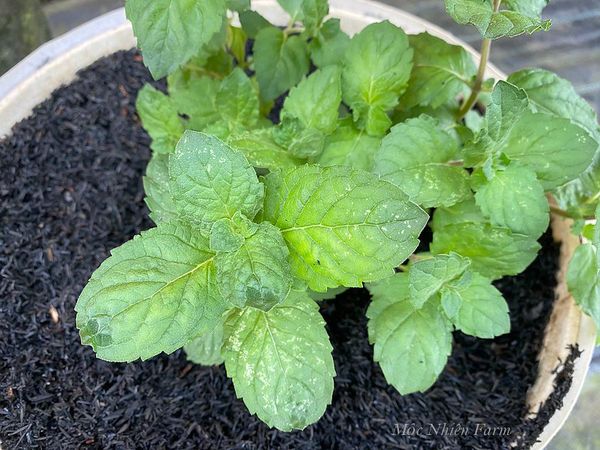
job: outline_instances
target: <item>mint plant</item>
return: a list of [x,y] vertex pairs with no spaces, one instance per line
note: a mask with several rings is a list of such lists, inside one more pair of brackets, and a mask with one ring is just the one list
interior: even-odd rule
[[[578,248],[569,267],[568,286],[578,304],[600,325],[599,255],[600,232],[587,222],[600,214],[599,129],[595,113],[566,80],[541,69],[518,70],[502,82],[484,78],[493,39],[549,29],[550,23],[540,17],[545,0],[445,0],[447,11],[458,23],[474,25],[483,37],[478,66],[466,50],[426,33],[410,36],[388,21],[370,25],[351,38],[344,33],[337,18],[327,19],[327,0],[278,0],[290,17],[287,27],[276,27],[250,8],[250,0],[127,0],[126,9],[147,66],[155,78],[167,77],[167,92],[148,85],[139,92],[136,109],[152,141],[152,155],[144,179],[145,199],[155,226],[115,249],[93,274],[76,303],[77,323],[83,343],[91,345],[100,359],[122,362],[144,359],[183,348],[192,362],[209,365],[223,363],[247,409],[269,425],[288,432],[318,421],[331,401],[335,373],[331,346],[318,304],[351,287],[367,286],[373,298],[367,313],[369,338],[386,379],[402,394],[428,390],[445,367],[455,331],[489,339],[510,331],[509,309],[492,281],[524,271],[540,250],[539,238],[549,227],[550,212],[573,219],[573,232],[592,241]],[[416,253],[419,235],[428,222],[434,237]]]

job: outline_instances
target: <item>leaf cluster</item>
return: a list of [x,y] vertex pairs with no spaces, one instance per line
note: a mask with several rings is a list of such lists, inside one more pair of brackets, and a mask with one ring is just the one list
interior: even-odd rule
[[[598,232],[583,224],[596,210],[600,193],[598,154],[600,134],[595,114],[566,80],[538,68],[512,73],[506,81],[478,81],[478,68],[467,51],[426,33],[411,36],[387,21],[370,25],[352,37],[342,31],[338,19],[327,19],[327,0],[279,0],[290,19],[287,28],[276,27],[250,8],[250,1],[128,0],[126,8],[148,67],[156,78],[167,76],[166,93],[147,84],[138,94],[137,109],[154,151],[144,176],[145,200],[156,226],[116,248],[94,273],[77,302],[77,323],[83,343],[91,345],[100,359],[129,362],[184,348],[190,360],[207,365],[224,363],[239,398],[268,425],[286,431],[303,428],[319,419],[332,399],[334,370],[329,339],[317,304],[350,287],[367,286],[373,299],[367,312],[369,338],[386,379],[402,394],[427,390],[446,366],[454,331],[491,339],[510,330],[508,305],[492,281],[524,271],[540,249],[539,239],[549,226],[551,197],[558,199],[554,209],[577,220],[573,232],[594,238],[577,250],[568,272],[569,288],[580,306],[600,324]],[[544,30],[550,25],[539,17],[546,0],[446,0],[446,9],[457,22],[473,24],[486,40]],[[477,107],[461,117],[461,102],[482,87]],[[428,247],[415,254],[419,235],[428,222],[433,235]]]

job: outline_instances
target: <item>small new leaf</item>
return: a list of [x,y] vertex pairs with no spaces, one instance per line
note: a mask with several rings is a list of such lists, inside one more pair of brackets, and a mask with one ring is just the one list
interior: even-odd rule
[[182,71],[178,71],[168,77],[168,86],[169,94],[176,108],[178,113],[185,117],[186,128],[198,131],[202,131],[209,125],[221,119],[220,118],[216,102],[216,98],[220,83],[218,80],[205,76],[198,77],[194,76],[188,77],[184,75]]
[[273,131],[273,136],[276,143],[281,146],[287,149],[294,159],[313,159],[317,157],[322,153],[325,141],[325,134],[314,128],[305,128],[302,124],[299,119],[289,117],[278,126]]
[[[600,227],[596,226],[592,242],[585,243],[577,247],[569,264],[567,272],[567,281],[569,290],[576,302],[586,314],[592,317],[597,327],[600,327]],[[596,220],[600,219],[600,205],[596,210]]]
[[460,94],[465,95],[469,93],[469,87],[472,79],[476,73],[477,69],[472,56],[463,47],[452,45],[441,39],[426,33],[409,36],[409,42],[414,51],[414,63],[407,90],[400,101],[405,109],[417,106],[430,106],[434,108],[453,102]]
[[306,165],[298,168],[269,174],[264,180],[266,190],[263,217],[280,228],[290,251],[292,270],[297,277],[306,281],[311,289],[322,292],[329,288],[341,286],[358,287],[364,282],[377,280],[387,276],[414,251],[418,244],[418,237],[427,222],[427,214],[417,206],[397,187],[369,173],[342,167],[322,167]]
[[379,136],[384,134],[390,127],[392,123],[387,114],[398,104],[399,97],[406,89],[411,72],[413,51],[409,46],[408,38],[402,30],[388,22],[383,22],[369,25],[353,37],[348,47],[345,55],[343,75],[343,100],[352,109],[354,119],[361,129],[365,129],[370,135]]
[[145,202],[150,212],[149,215],[156,225],[176,219],[178,215],[173,198],[169,190],[168,155],[158,153],[154,153],[151,158],[146,168],[146,174],[143,178],[143,183],[145,195]]
[[478,274],[474,273],[468,286],[460,288],[447,287],[442,290],[442,305],[445,312],[450,311],[449,316],[456,328],[469,335],[481,338],[491,338],[510,332],[510,322],[508,305],[500,292],[491,284],[489,280]]
[[339,124],[335,132],[326,138],[323,152],[316,161],[322,166],[330,166],[341,165],[357,169],[361,169],[369,172],[373,170],[374,160],[374,156],[381,145],[381,138],[370,136],[363,130],[358,129],[353,122],[351,116],[338,121]]
[[326,21],[309,44],[311,58],[316,67],[321,68],[331,65],[338,65],[342,63],[346,50],[350,42],[350,38],[340,27],[340,19],[333,18]]
[[265,101],[274,100],[299,82],[309,70],[308,46],[305,40],[298,36],[287,36],[278,28],[272,26],[260,30],[257,34],[253,49],[255,70],[260,89],[260,95]]
[[433,302],[426,303],[421,309],[415,309],[409,299],[409,285],[408,274],[400,273],[369,286],[373,299],[367,312],[369,339],[374,346],[374,360],[380,364],[386,379],[392,385],[403,395],[427,390],[434,383],[444,367],[451,350],[452,339],[451,324],[440,311],[438,305]]
[[328,14],[329,8],[328,0],[277,0],[283,8],[291,17],[291,22],[301,21],[303,24],[307,33],[311,36],[319,29],[323,21],[324,17]]
[[475,196],[477,204],[485,216],[490,218],[492,224],[510,229],[514,232],[530,236],[535,239],[539,238],[545,231],[549,224],[549,205],[544,193],[544,189],[531,169],[512,164],[505,169],[495,172],[494,177],[479,188]]
[[257,125],[259,117],[259,101],[258,94],[252,82],[241,68],[238,67],[232,71],[230,75],[223,80],[216,95],[215,101],[216,109],[220,116],[221,124],[225,124],[227,136],[234,134],[238,134],[246,130],[254,128]]
[[244,244],[245,238],[239,233],[238,233],[232,220],[227,218],[223,218],[215,222],[210,229],[209,246],[212,251],[217,252],[235,252]]
[[272,24],[270,22],[257,12],[252,10],[247,10],[240,13],[239,16],[240,22],[244,31],[247,33],[248,38],[255,39],[259,31],[260,31],[264,28],[272,27]]
[[470,260],[454,253],[447,255],[434,255],[433,257],[417,261],[409,266],[409,299],[413,306],[417,309],[421,308],[424,304],[446,284],[460,277],[470,265]]
[[233,150],[217,138],[188,130],[184,134],[177,146],[176,152],[169,157],[170,190],[180,217],[205,227],[222,218],[231,218],[238,211],[250,218],[254,217],[260,208],[263,196],[263,185],[258,181],[255,171],[242,154]]
[[220,30],[226,11],[225,0],[198,1],[194,0],[127,0],[125,7],[127,18],[132,22],[133,30],[144,57],[144,61],[155,79],[161,78],[176,70],[180,66],[185,63],[200,50],[202,46],[210,41],[214,34]]
[[143,233],[132,240],[113,250],[111,255],[94,273],[78,299],[75,309],[82,343],[91,345],[99,358],[109,361],[132,361],[138,358],[145,360],[162,352],[171,353],[202,333],[210,331],[219,323],[221,315],[228,309],[227,303],[221,297],[216,286],[213,262],[214,254],[209,251],[207,238],[186,224],[166,223]]
[[529,0],[514,0],[505,2],[509,9],[502,9],[494,11],[492,0],[445,0],[446,9],[450,16],[459,24],[471,24],[475,26],[484,38],[493,39],[504,37],[513,37],[526,33],[531,34],[537,31],[547,31],[551,24],[549,20],[542,20],[539,16],[541,8],[536,11],[530,7],[521,7],[521,4],[530,3]]
[[248,160],[253,167],[267,169],[271,171],[281,169],[298,166],[304,162],[302,159],[294,157],[288,150],[277,143],[274,138],[273,133],[273,128],[267,128],[248,131],[237,135],[231,136],[227,142],[233,148],[241,152]]
[[434,233],[430,248],[432,253],[439,254],[445,254],[455,252],[471,260],[471,269],[490,279],[496,279],[506,275],[515,275],[523,271],[535,258],[541,246],[532,237],[511,232],[509,229],[490,225],[472,200],[448,208],[438,208],[434,214],[432,225]]
[[213,329],[195,338],[183,347],[188,360],[194,363],[209,366],[222,364],[224,360],[222,356],[221,351],[224,339],[224,332],[223,321],[221,320]]
[[329,135],[336,129],[339,112],[339,107],[342,99],[341,86],[341,70],[336,66],[332,66],[318,70],[300,82],[296,87],[292,88],[285,100],[281,115],[281,120],[297,119],[304,128],[312,128]]
[[178,115],[176,107],[171,98],[159,91],[149,84],[147,84],[139,91],[136,103],[136,108],[144,128],[148,133],[152,140],[150,146],[153,151],[165,154],[173,152],[177,143],[184,131],[184,128]]
[[256,415],[269,426],[283,431],[300,430],[315,422],[321,417],[332,398],[335,370],[331,353],[332,349],[318,305],[304,292],[292,292],[283,303],[266,312],[253,308],[238,309],[231,313],[225,322],[225,340],[223,352],[227,374],[233,381],[237,396],[242,399],[251,413]]
[[292,276],[288,260],[289,252],[279,230],[269,223],[261,223],[253,234],[245,239],[237,249],[228,252],[218,253],[215,259],[215,265],[217,269],[217,282],[221,293],[225,299],[239,307],[250,306],[267,311],[285,299],[290,291],[292,284]]
[[249,0],[226,0],[226,4],[228,9],[233,10],[238,12],[242,12],[249,9],[251,5]]
[[425,207],[449,206],[464,200],[471,194],[468,173],[463,168],[450,165],[449,161],[457,158],[458,148],[456,141],[440,127],[436,119],[423,115],[417,118],[410,119],[393,127],[391,131],[383,140],[380,148],[375,157],[374,171],[406,192],[414,202]]

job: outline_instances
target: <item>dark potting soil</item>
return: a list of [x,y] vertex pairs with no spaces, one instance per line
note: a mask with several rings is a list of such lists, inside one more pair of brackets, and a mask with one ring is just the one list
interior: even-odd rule
[[369,299],[366,290],[353,289],[321,306],[332,340],[337,373],[333,402],[320,422],[301,432],[283,433],[266,428],[237,398],[223,367],[204,367],[188,364],[182,351],[131,364],[111,364],[96,359],[90,347],[80,345],[73,309],[79,293],[92,272],[112,249],[151,225],[143,200],[142,176],[149,156],[149,139],[140,126],[134,108],[136,93],[150,78],[137,52],[118,52],[83,71],[74,83],[58,90],[27,119],[16,125],[11,136],[0,143],[0,435],[4,450],[36,448],[57,449],[217,449],[221,448],[252,449],[506,449],[517,439],[521,444],[533,442],[571,384],[568,370],[561,376],[558,389],[537,421],[524,421],[526,392],[536,377],[536,357],[554,296],[553,291],[558,250],[547,234],[542,240],[545,249],[524,274],[497,282],[511,306],[512,333],[493,340],[476,339],[456,332],[452,357],[439,380],[428,392],[402,397],[385,382],[380,369],[372,360],[372,347],[367,343],[365,312]]

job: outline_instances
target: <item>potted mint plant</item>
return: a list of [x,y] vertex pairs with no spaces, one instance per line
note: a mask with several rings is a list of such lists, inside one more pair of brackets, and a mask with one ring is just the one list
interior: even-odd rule
[[[425,33],[410,37],[388,21],[370,25],[350,39],[334,19],[327,20],[327,1],[280,2],[291,18],[283,30],[250,9],[249,2],[148,3],[129,0],[126,9],[149,69],[157,79],[168,75],[168,95],[148,85],[138,97],[138,109],[155,151],[145,177],[146,200],[157,227],[121,246],[94,274],[76,305],[83,343],[91,344],[100,358],[115,361],[144,359],[185,346],[196,363],[224,362],[238,394],[263,421],[284,431],[301,429],[319,419],[332,399],[334,370],[330,343],[312,293],[367,284],[374,298],[369,311],[369,337],[386,378],[402,394],[426,390],[435,382],[451,352],[452,330],[487,339],[509,332],[508,306],[491,281],[521,272],[533,261],[540,247],[537,240],[549,226],[550,206],[546,193],[555,193],[560,203],[553,210],[578,220],[594,216],[597,188],[587,190],[600,135],[595,116],[564,80],[543,70],[520,71],[499,82],[483,79],[492,39],[549,29],[550,23],[519,3],[447,1],[446,8],[457,22],[476,26],[484,38],[479,69],[466,52]],[[569,269],[569,289],[584,311],[600,322],[600,300],[595,289],[598,272],[596,239],[576,251]],[[429,248],[410,257],[429,218],[425,209],[431,209],[433,238]],[[238,11],[242,27],[231,25],[226,10]],[[479,100],[487,110],[483,116],[473,109]],[[566,88],[566,98],[556,98],[555,92]],[[260,178],[254,169],[269,171]],[[276,112],[279,123],[268,119]]]

